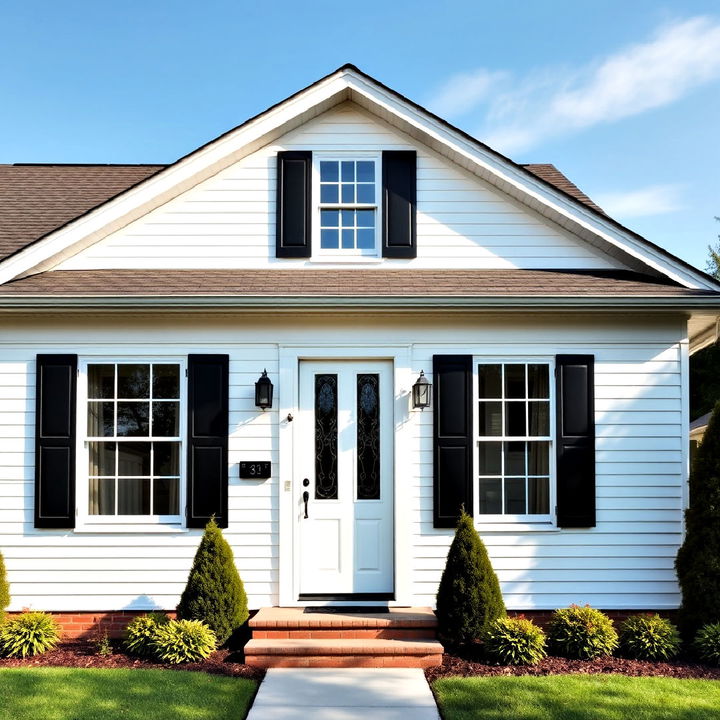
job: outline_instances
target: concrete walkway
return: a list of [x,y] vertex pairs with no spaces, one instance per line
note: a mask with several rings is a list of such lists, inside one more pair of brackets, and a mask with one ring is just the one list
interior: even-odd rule
[[280,668],[269,669],[248,716],[248,720],[366,720],[440,720],[434,699],[421,669],[379,668],[325,669]]

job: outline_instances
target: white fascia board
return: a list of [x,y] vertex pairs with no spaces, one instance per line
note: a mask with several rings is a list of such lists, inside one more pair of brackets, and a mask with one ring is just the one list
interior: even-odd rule
[[576,201],[566,197],[525,172],[482,148],[433,117],[403,102],[391,93],[348,69],[350,88],[408,124],[450,148],[461,156],[480,166],[488,174],[496,178],[498,187],[507,191],[508,186],[513,188],[543,204],[555,213],[589,231],[608,243],[676,282],[689,288],[717,290],[717,286],[700,274],[678,265],[659,252],[608,222]]
[[42,264],[73,247],[73,253],[97,241],[204,179],[203,172],[209,177],[241,157],[244,149],[316,106],[346,92],[348,85],[343,73],[338,73],[311,87],[207,145],[110,201],[20,251],[0,264],[0,285],[20,276],[30,270],[41,271],[49,269],[57,263]]

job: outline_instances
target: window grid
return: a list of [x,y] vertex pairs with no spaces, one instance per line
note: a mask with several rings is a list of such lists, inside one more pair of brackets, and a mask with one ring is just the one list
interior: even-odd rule
[[378,251],[376,247],[377,227],[377,186],[378,164],[374,158],[332,159],[319,159],[319,167],[320,249],[324,251],[337,251],[341,254],[374,254]]
[[[484,513],[480,510],[481,515],[496,515],[511,516],[524,515],[529,517],[549,514],[550,490],[549,486],[552,442],[550,415],[551,410],[550,369],[549,363],[539,362],[490,362],[477,364],[479,378],[481,368],[495,366],[500,367],[500,395],[493,397],[483,396],[478,382],[477,404],[478,414],[482,413],[482,403],[500,403],[500,434],[478,435],[477,440],[478,453],[482,443],[500,445],[500,473],[483,473],[481,467],[478,476],[480,484],[484,480],[500,480],[500,512]],[[524,512],[508,512],[508,480],[520,480],[524,480]],[[524,397],[508,397],[507,392],[507,367],[524,367]],[[530,513],[530,486],[532,481],[546,481],[545,495],[548,507],[541,513]],[[508,433],[508,405],[524,403],[524,434],[513,435]],[[530,397],[530,367],[543,367],[547,375],[546,391],[542,397]],[[530,444],[546,444],[547,451],[545,465],[546,473],[530,473]],[[531,435],[531,403],[544,404],[547,412],[545,420],[548,433]],[[524,444],[523,455],[523,472],[508,473],[509,445]]]
[[[177,480],[178,487],[175,495],[179,497],[180,474],[161,475],[155,472],[156,467],[155,444],[160,443],[178,446],[177,468],[179,472],[181,465],[181,425],[180,414],[182,410],[180,385],[181,367],[178,363],[133,361],[123,362],[104,362],[100,361],[87,364],[88,380],[87,405],[89,421],[91,403],[112,403],[113,407],[112,419],[114,432],[112,436],[104,435],[91,435],[86,429],[86,441],[114,446],[114,475],[88,473],[89,480],[114,480],[113,489],[114,501],[112,514],[96,514],[97,517],[119,516],[120,490],[120,480],[149,480],[149,516],[155,515],[155,498],[156,480]],[[118,435],[118,403],[149,404],[148,421],[148,435]],[[148,397],[119,397],[119,367],[130,365],[149,365]],[[150,443],[149,474],[139,474],[121,475],[119,443]],[[178,434],[170,436],[153,436],[154,415],[153,406],[157,403],[175,403],[178,407],[177,428]],[[158,366],[171,366],[177,369],[178,379],[177,397],[172,398],[154,398],[154,369]],[[91,396],[89,377],[91,367],[104,366],[113,368],[113,398],[107,397],[101,392],[101,397]],[[169,514],[173,517],[179,514],[179,507],[176,512]],[[148,517],[143,514],[138,517]]]

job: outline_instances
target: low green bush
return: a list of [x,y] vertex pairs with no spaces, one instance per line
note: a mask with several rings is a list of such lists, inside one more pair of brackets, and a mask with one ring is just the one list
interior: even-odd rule
[[715,665],[720,666],[720,623],[709,623],[701,627],[698,631],[694,639],[693,646],[698,656],[703,661]]
[[55,647],[59,641],[60,633],[59,625],[52,616],[44,612],[26,612],[5,621],[0,627],[0,656],[11,657],[26,657],[41,654]]
[[681,640],[676,626],[670,621],[655,614],[629,616],[620,626],[619,631],[620,650],[623,655],[633,659],[655,661],[666,661],[675,657],[680,650]]
[[591,659],[612,654],[618,645],[618,635],[610,618],[599,610],[586,606],[571,605],[569,608],[559,609],[554,612],[548,626],[548,645],[553,654],[576,659]]
[[529,619],[504,617],[493,621],[483,636],[484,650],[487,657],[491,662],[506,665],[534,665],[541,661],[546,655],[546,640],[544,631]]
[[166,624],[170,622],[170,618],[163,612],[153,612],[137,617],[126,627],[124,647],[131,653],[140,657],[150,657],[152,654],[152,642],[154,638],[158,627]]
[[5,564],[2,552],[0,552],[0,623],[2,623],[5,615],[5,610],[10,603],[10,597],[9,584],[7,580]]
[[153,657],[159,661],[174,664],[204,660],[217,648],[217,639],[215,634],[205,623],[195,620],[172,620],[166,624],[157,626],[156,631],[151,643]]

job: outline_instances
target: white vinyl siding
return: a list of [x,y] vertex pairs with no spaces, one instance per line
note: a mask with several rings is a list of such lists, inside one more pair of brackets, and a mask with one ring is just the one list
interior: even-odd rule
[[152,268],[263,268],[280,265],[285,268],[303,268],[314,261],[275,259],[275,213],[276,153],[281,150],[311,150],[315,153],[365,156],[385,150],[417,150],[417,222],[418,258],[411,260],[383,260],[378,267],[469,268],[611,269],[622,265],[528,208],[491,188],[487,183],[352,104],[345,104],[324,114],[248,156],[59,265],[58,269]]
[[[42,318],[3,319],[0,354],[0,540],[11,584],[12,609],[90,610],[175,608],[200,537],[200,531],[165,533],[97,533],[33,529],[35,353],[76,353],[82,357],[181,357],[191,353],[227,352],[230,356],[229,527],[223,532],[231,545],[253,608],[279,603],[279,408],[263,412],[254,407],[254,384],[264,367],[279,392],[279,357],[283,346],[312,345],[332,358],[334,348],[347,348],[360,355],[366,346],[408,347],[410,385],[422,368],[431,380],[432,354],[440,353],[510,358],[546,357],[561,353],[595,354],[597,453],[597,527],[589,530],[532,530],[478,526],[500,578],[507,605],[517,609],[550,609],[573,602],[607,608],[675,608],[680,600],[672,564],[682,537],[687,430],[682,388],[686,348],[682,319],[640,318],[536,317],[531,321],[510,317],[426,315],[422,319],[376,314],[370,319],[326,315],[304,318],[301,324],[291,317],[150,317],[114,316],[112,323],[91,317],[43,322]],[[396,443],[407,450],[396,480],[410,524],[409,556],[402,559],[409,572],[411,592],[399,602],[432,605],[453,532],[432,528],[432,410],[410,411],[407,386],[396,391]],[[263,481],[238,480],[239,460],[272,460],[273,478]]]

